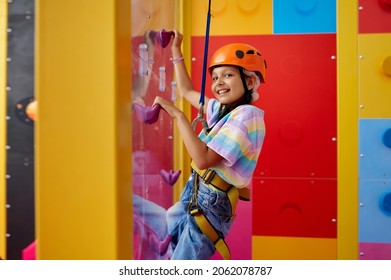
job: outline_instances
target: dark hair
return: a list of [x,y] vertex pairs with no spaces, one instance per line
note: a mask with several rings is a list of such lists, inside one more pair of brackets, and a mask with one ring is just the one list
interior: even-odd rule
[[[242,97],[232,106],[221,104],[219,109],[218,118],[215,124],[217,123],[223,118],[230,112],[239,106],[243,105],[247,105],[251,104],[252,98],[252,91],[247,88],[246,80],[246,76],[243,71],[243,68],[239,67],[238,66],[240,74],[244,89],[244,93]],[[212,127],[207,130],[209,132],[211,131],[214,126],[214,124]]]

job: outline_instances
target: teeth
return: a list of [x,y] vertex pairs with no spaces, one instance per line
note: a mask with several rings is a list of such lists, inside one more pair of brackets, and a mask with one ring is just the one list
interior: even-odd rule
[[226,89],[222,90],[220,90],[219,89],[218,94],[222,94],[228,92],[228,90]]

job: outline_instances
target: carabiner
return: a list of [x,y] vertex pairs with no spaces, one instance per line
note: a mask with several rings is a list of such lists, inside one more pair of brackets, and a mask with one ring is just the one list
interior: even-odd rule
[[194,119],[192,123],[192,127],[195,132],[196,128],[197,125],[199,121],[200,122],[201,122],[203,127],[203,131],[206,136],[208,133],[208,125],[204,117],[204,108],[202,103],[199,108],[198,114],[196,118]]

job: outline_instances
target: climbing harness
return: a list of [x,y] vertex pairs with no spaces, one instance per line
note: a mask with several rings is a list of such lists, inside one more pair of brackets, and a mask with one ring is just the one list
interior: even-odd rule
[[217,174],[215,170],[209,169],[199,170],[193,161],[191,164],[194,178],[193,191],[188,208],[189,212],[194,218],[201,231],[211,240],[217,250],[225,260],[231,259],[230,251],[224,239],[214,227],[205,215],[202,209],[198,203],[198,191],[200,180],[210,188],[225,192],[228,198],[231,208],[230,216],[227,222],[234,219],[236,207],[239,199],[249,201],[250,199],[250,190],[246,188],[239,189],[228,183]]

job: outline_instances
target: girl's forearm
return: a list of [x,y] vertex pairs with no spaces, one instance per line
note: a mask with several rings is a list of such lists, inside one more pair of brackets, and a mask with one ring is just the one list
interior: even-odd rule
[[189,121],[181,111],[175,118],[179,132],[180,133],[184,143],[190,156],[199,169],[206,169],[213,166],[223,158],[212,150],[208,148],[206,144],[201,140],[198,137],[196,133],[193,129]]

